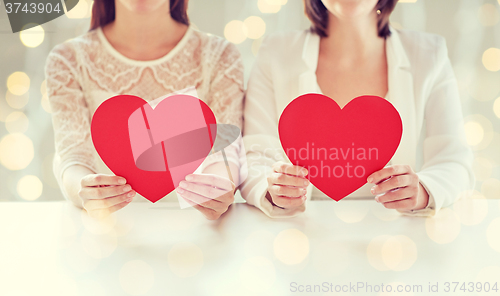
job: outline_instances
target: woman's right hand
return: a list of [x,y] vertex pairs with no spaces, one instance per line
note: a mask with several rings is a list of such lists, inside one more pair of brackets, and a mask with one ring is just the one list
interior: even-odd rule
[[90,174],[85,176],[81,180],[81,188],[78,193],[79,196],[82,201],[83,208],[88,212],[89,216],[98,218],[107,216],[112,213],[128,205],[132,200],[136,193],[126,182],[125,178],[113,175],[95,174]]
[[293,208],[301,206],[305,202],[306,198],[307,187],[311,182],[305,178],[308,174],[308,170],[302,167],[282,162],[278,162],[273,165],[273,172],[268,177],[268,192],[272,203],[282,208]]

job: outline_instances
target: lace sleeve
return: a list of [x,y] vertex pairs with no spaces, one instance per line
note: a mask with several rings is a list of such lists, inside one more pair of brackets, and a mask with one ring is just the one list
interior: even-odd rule
[[73,165],[82,165],[96,172],[93,150],[90,133],[90,115],[88,107],[81,88],[81,84],[78,80],[76,58],[73,50],[69,44],[65,43],[58,46],[52,50],[47,59],[45,71],[46,71],[47,90],[52,112],[52,118],[54,130],[56,151],[54,159],[54,172],[63,193],[67,198],[62,182],[62,177],[65,169]]

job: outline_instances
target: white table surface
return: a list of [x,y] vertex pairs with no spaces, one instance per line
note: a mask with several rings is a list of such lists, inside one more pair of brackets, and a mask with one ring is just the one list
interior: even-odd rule
[[[373,201],[310,201],[306,213],[291,219],[270,219],[258,210],[245,204],[235,204],[219,221],[208,221],[193,209],[179,210],[176,205],[167,203],[133,203],[105,221],[97,222],[80,210],[65,202],[0,203],[0,295],[62,295],[66,296],[139,295],[199,295],[203,296],[252,295],[500,295],[500,285],[498,292],[481,293],[456,291],[444,293],[446,282],[500,282],[500,200],[470,199],[442,211],[434,218],[406,217],[385,208]],[[324,292],[308,293],[293,292],[298,286],[332,284],[344,289],[360,282],[386,289],[389,283],[394,290],[399,285],[422,285],[423,292],[398,293],[368,292],[362,288],[345,293]],[[439,293],[428,293],[429,282],[439,284]]]

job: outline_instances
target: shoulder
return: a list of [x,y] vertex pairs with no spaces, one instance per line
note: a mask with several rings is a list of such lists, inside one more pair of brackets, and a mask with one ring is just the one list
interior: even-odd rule
[[275,58],[280,58],[280,60],[286,60],[297,56],[301,57],[306,37],[310,34],[312,35],[309,30],[295,30],[293,31],[288,31],[272,34],[266,37],[263,41],[259,49],[259,55],[261,58],[270,57]]
[[51,63],[63,62],[70,66],[76,67],[78,62],[78,56],[80,52],[85,51],[95,51],[98,47],[100,42],[99,41],[96,30],[93,30],[72,39],[66,41],[62,43],[55,46],[50,52],[47,59],[47,66],[50,66]]
[[204,52],[205,56],[218,59],[223,59],[229,58],[233,60],[241,59],[241,55],[235,44],[234,44],[219,36],[208,33],[203,32],[193,29],[192,35],[191,39],[195,40],[195,44],[198,46],[200,51]]
[[417,65],[423,62],[438,62],[447,59],[447,50],[445,38],[439,35],[430,33],[408,30],[394,30],[396,31],[403,46],[412,65]]

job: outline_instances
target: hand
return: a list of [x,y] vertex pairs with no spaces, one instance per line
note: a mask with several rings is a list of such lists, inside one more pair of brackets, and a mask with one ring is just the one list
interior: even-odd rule
[[132,190],[131,186],[126,184],[126,180],[122,177],[110,175],[98,174],[89,174],[81,179],[81,188],[78,193],[78,194],[82,201],[83,207],[91,217],[100,218],[104,217],[124,207],[132,201],[132,199],[136,194],[136,192]]
[[429,196],[427,192],[420,183],[418,176],[409,165],[392,165],[384,168],[372,174],[368,177],[367,182],[377,184],[371,188],[371,193],[378,196],[374,197],[376,201],[383,204],[387,209],[396,209],[399,211],[405,211],[422,209],[426,207],[429,201]]
[[215,220],[228,210],[229,206],[234,202],[234,194],[235,186],[229,179],[213,174],[191,174],[186,176],[185,181],[181,181],[176,191],[182,198],[199,211],[209,220]]
[[306,198],[307,187],[310,182],[305,178],[309,172],[305,168],[281,162],[278,162],[273,165],[273,173],[267,178],[268,182],[268,192],[271,199],[270,201],[277,206],[283,208],[295,208],[300,206],[305,202]]

